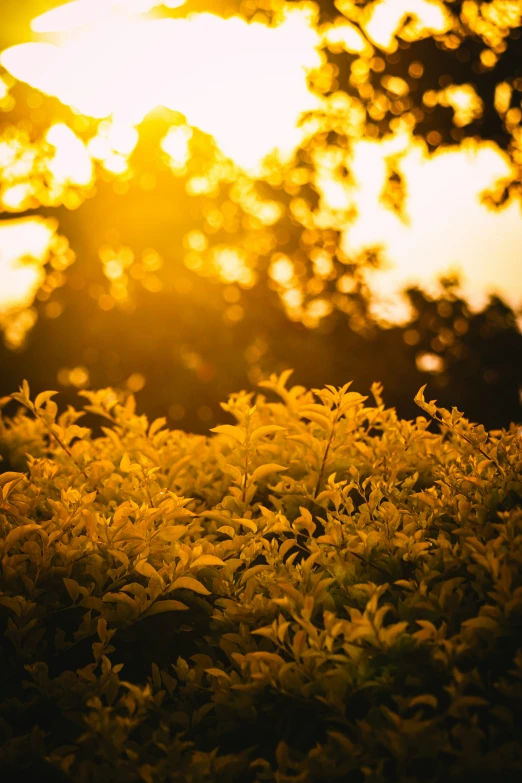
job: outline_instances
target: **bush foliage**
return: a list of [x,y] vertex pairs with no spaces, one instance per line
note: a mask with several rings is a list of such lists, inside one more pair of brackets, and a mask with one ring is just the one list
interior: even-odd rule
[[134,782],[326,783],[330,781],[489,781],[493,774],[515,781],[522,772],[522,439],[516,427],[488,433],[453,411],[425,402],[422,389],[416,400],[426,415],[405,422],[383,404],[380,385],[372,386],[373,401],[344,387],[310,391],[289,384],[290,371],[263,383],[262,394],[236,393],[223,407],[237,423],[218,426],[209,437],[165,429],[165,420],[136,415],[134,400],[107,389],[84,393],[86,411],[103,417],[103,436],[97,437],[77,423],[83,413],[70,408],[60,414],[50,391],[31,400],[27,383],[13,396],[20,410],[1,419],[0,601],[1,645],[0,766],[6,781],[23,774],[26,780]]

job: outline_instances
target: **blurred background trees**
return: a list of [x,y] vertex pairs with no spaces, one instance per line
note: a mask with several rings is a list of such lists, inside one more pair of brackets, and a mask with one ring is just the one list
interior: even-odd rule
[[[306,13],[318,40],[317,61],[305,77],[317,104],[302,114],[303,136],[290,157],[271,156],[262,166],[246,168],[221,150],[217,139],[171,107],[154,107],[140,123],[119,124],[114,117],[92,117],[35,88],[30,78],[17,80],[6,55],[0,75],[0,260],[32,270],[24,296],[1,299],[0,395],[9,393],[26,376],[35,391],[58,387],[71,400],[79,388],[111,385],[137,393],[140,409],[154,416],[168,414],[171,425],[205,432],[220,415],[219,402],[238,388],[251,387],[269,373],[294,366],[295,381],[310,386],[354,380],[356,389],[365,393],[374,379],[384,382],[386,402],[410,418],[418,413],[412,399],[419,386],[428,381],[428,394],[493,428],[521,419],[522,338],[513,306],[496,295],[474,304],[441,260],[439,285],[410,284],[402,299],[396,292],[385,302],[373,280],[390,262],[388,248],[378,237],[381,212],[375,212],[376,241],[358,246],[349,240],[362,210],[360,197],[367,179],[377,181],[379,205],[407,228],[412,201],[408,183],[410,159],[430,160],[459,149],[496,158],[488,188],[476,194],[493,210],[520,209],[522,61],[522,1],[463,2],[407,1],[292,3],[252,0],[228,3],[189,0],[185,5],[152,3],[140,20],[176,19],[205,12],[279,26],[288,8]],[[35,16],[62,5],[58,2],[1,0],[0,50],[35,38],[28,25]],[[48,227],[49,241],[39,252],[7,239],[6,226],[19,226],[26,239],[36,225]],[[423,236],[409,263],[422,269],[427,245],[442,237]],[[520,265],[512,261],[514,289],[522,290]]]

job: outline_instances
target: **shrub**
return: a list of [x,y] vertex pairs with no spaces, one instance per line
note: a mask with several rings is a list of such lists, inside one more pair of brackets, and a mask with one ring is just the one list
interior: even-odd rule
[[5,470],[0,476],[1,646],[0,767],[8,781],[21,774],[33,781],[144,781],[322,783],[330,781],[487,781],[494,773],[514,782],[522,771],[522,441],[516,427],[489,433],[452,411],[415,399],[427,415],[405,422],[384,406],[379,384],[372,386],[373,402],[345,387],[310,391],[288,384],[290,371],[261,384],[264,394],[238,393],[222,406],[236,423],[215,427],[210,438],[166,429],[164,420],[137,415],[133,398],[107,390],[84,392],[86,411],[105,421],[100,438],[77,423],[82,413],[70,408],[59,414],[51,391],[30,399],[27,383],[13,396],[22,408],[0,421],[0,445]]

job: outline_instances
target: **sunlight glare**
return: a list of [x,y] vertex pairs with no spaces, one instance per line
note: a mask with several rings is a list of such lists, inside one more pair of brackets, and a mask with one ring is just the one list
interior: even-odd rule
[[[272,28],[258,22],[249,23],[238,17],[223,19],[206,12],[179,19],[148,19],[127,15],[105,14],[96,26],[63,37],[60,43],[34,42],[14,46],[1,53],[0,62],[12,75],[83,113],[96,118],[112,117],[119,125],[136,126],[156,107],[162,106],[185,115],[188,123],[213,136],[221,151],[245,169],[255,170],[268,153],[277,150],[283,159],[290,155],[304,137],[298,121],[302,113],[317,107],[318,101],[307,85],[306,74],[321,63],[318,49],[320,38],[309,12],[297,8],[286,12],[282,23]],[[39,31],[71,26],[76,18],[85,21],[87,4],[79,1],[54,10],[36,20]]]
[[51,126],[46,135],[46,141],[55,148],[54,156],[50,159],[48,164],[49,170],[58,184],[63,185],[69,183],[74,185],[85,186],[91,182],[93,174],[92,161],[84,144],[69,127],[62,123],[58,123]]
[[[461,290],[475,308],[483,307],[490,293],[498,293],[514,308],[519,308],[522,300],[520,273],[522,238],[522,213],[520,201],[514,200],[500,210],[491,210],[480,200],[482,194],[512,173],[509,159],[493,143],[470,141],[459,147],[444,148],[429,156],[423,140],[397,139],[392,136],[379,143],[368,139],[355,142],[352,169],[356,191],[354,198],[357,208],[357,218],[344,233],[343,249],[349,256],[369,247],[382,246],[387,262],[383,270],[370,270],[367,279],[375,295],[383,301],[396,299],[399,291],[409,285],[420,284],[433,294],[438,290],[437,281],[441,274],[458,271],[462,280]],[[382,203],[381,196],[386,176],[386,159],[403,146],[398,166],[406,184],[405,210],[406,222]]]
[[439,0],[377,0],[366,9],[365,31],[373,42],[386,51],[392,52],[397,48],[396,37],[407,18],[412,19],[402,31],[401,35],[408,40],[417,40],[430,35],[443,33],[451,27],[451,16],[444,4]]
[[42,268],[46,262],[55,230],[54,221],[40,218],[25,218],[6,221],[0,224],[0,277],[2,284],[0,291],[0,312],[4,313],[14,307],[24,307],[31,303],[35,293],[44,276]]
[[63,32],[90,25],[99,24],[116,15],[129,15],[145,13],[157,6],[164,5],[171,7],[176,7],[183,4],[183,0],[175,6],[168,3],[164,3],[160,0],[122,0],[110,2],[110,0],[75,0],[44,13],[32,20],[31,29],[37,33]]

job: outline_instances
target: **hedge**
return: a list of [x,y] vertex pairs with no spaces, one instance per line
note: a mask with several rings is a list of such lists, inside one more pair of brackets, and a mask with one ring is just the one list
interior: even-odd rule
[[[167,429],[163,418],[151,422],[136,413],[134,399],[109,389],[85,392],[85,411],[59,410],[49,391],[31,400],[28,385],[1,401],[0,618],[0,770],[5,780],[135,783],[248,783],[409,782],[519,780],[522,773],[522,436],[514,423],[509,430],[487,432],[458,412],[425,402],[422,389],[416,399],[424,415],[406,422],[384,406],[381,385],[373,384],[371,400],[345,387],[309,391],[289,384],[290,370],[261,384],[261,393],[236,393],[222,406],[233,423],[215,427],[209,437]],[[102,417],[101,436],[77,423],[84,412]]]

